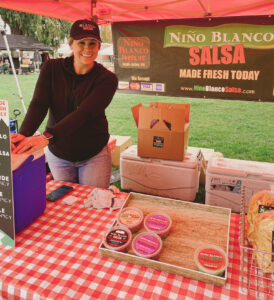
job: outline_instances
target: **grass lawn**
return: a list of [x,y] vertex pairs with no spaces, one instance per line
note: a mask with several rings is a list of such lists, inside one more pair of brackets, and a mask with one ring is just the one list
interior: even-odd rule
[[[131,112],[130,107],[142,102],[145,107],[152,101],[176,103],[190,103],[191,107],[190,112],[190,128],[189,145],[199,147],[212,148],[216,151],[223,153],[224,157],[267,162],[274,162],[274,103],[242,101],[185,98],[141,95],[125,94],[117,92],[111,104],[107,109],[107,115],[109,122],[109,129],[111,134],[116,135],[128,135],[132,137],[133,144],[137,144],[137,130]],[[19,127],[24,114],[13,75],[0,75],[0,99],[5,99],[9,101],[10,107],[10,114],[13,118],[12,112],[14,108],[21,108],[22,114],[18,117]],[[36,73],[32,75],[18,75],[18,79],[22,92],[24,102],[27,108],[31,99],[38,76]],[[41,133],[44,129],[46,121],[45,120],[39,129]]]
[[[197,99],[174,97],[153,96],[124,94],[117,92],[107,110],[110,134],[114,135],[131,136],[133,144],[137,144],[137,129],[129,108],[141,102],[146,107],[151,101],[175,103],[190,103],[190,125],[189,146],[208,148],[212,148],[217,152],[221,152],[225,157],[230,158],[258,161],[274,163],[274,103],[223,100],[203,99]],[[15,107],[21,109],[22,113],[18,118],[19,127],[21,123],[24,115],[22,105],[19,99],[16,84],[13,75],[0,75],[0,99],[5,99],[9,101],[11,118],[13,116],[12,112]],[[32,75],[18,75],[18,80],[20,84],[25,105],[28,106],[31,99],[38,76],[36,73]],[[200,185],[195,202],[204,203],[205,199],[205,190],[204,185]],[[45,127],[46,121],[45,120],[38,130],[43,133]],[[120,181],[114,184],[120,188]]]

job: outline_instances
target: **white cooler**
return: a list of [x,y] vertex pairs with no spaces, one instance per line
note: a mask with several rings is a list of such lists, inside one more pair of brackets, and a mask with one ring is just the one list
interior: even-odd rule
[[121,189],[144,193],[187,201],[194,201],[199,187],[199,180],[200,152],[194,153],[186,153],[184,161],[177,161],[138,157],[137,154],[137,145],[133,145],[126,150],[121,154],[120,161]]
[[214,157],[209,160],[206,173],[206,199],[205,203],[209,205],[218,206],[229,208],[235,212],[240,212],[241,204],[241,192],[243,187],[245,187],[245,193],[246,209],[252,195],[261,190],[265,189],[269,190],[274,183],[274,164],[272,163],[249,161]]

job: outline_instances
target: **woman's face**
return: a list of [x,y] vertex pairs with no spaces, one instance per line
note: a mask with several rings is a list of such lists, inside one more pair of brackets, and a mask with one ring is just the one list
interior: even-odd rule
[[100,44],[98,41],[91,39],[85,39],[78,41],[74,40],[70,46],[74,54],[75,63],[77,64],[84,65],[92,65],[95,59],[97,58],[99,49],[100,49]]

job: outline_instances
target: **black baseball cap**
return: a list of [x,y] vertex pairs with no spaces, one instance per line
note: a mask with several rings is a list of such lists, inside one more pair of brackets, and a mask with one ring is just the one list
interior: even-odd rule
[[84,20],[78,20],[74,22],[71,28],[70,33],[70,37],[74,39],[75,40],[90,39],[94,39],[101,43],[102,41],[100,36],[100,32],[99,27],[96,23],[92,21],[87,19],[82,19]]

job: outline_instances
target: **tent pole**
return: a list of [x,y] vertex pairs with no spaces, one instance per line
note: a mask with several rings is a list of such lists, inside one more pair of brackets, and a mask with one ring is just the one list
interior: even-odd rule
[[23,98],[21,90],[16,73],[16,72],[13,61],[10,50],[7,39],[5,31],[1,29],[1,34],[3,37],[4,41],[8,54],[12,69],[13,73],[16,83],[18,91],[19,97],[21,101],[25,115],[26,113],[26,109]]
[[95,21],[93,22],[98,23],[98,18],[96,12],[96,8],[97,0],[91,0],[91,17],[92,21]]
[[212,15],[208,12],[207,11],[204,6],[201,2],[200,0],[197,0],[203,10],[205,14],[205,16],[209,16]]

